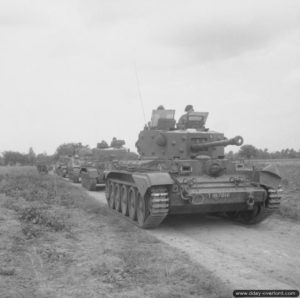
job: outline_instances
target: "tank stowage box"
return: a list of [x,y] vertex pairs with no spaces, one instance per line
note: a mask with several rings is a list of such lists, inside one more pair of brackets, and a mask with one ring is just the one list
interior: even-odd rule
[[279,186],[281,179],[276,166],[269,166],[260,170],[252,168],[237,167],[235,163],[226,159],[224,152],[225,146],[232,145],[240,146],[243,142],[243,138],[239,136],[229,139],[225,138],[224,134],[207,129],[205,125],[208,113],[198,112],[189,112],[176,123],[174,119],[174,110],[153,110],[151,122],[140,132],[136,146],[141,159],[133,161],[118,161],[113,163],[113,169],[105,172],[106,190],[106,196],[109,207],[121,213],[142,228],[156,228],[168,214],[193,213],[222,213],[248,224],[252,224],[260,222],[278,208],[280,203]]

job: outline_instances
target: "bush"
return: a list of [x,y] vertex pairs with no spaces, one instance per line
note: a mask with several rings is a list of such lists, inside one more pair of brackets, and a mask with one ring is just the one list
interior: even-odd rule
[[62,217],[60,217],[53,215],[49,212],[40,207],[27,207],[20,212],[20,220],[25,222],[29,222],[33,224],[37,224],[45,226],[55,231],[61,231],[67,229],[67,226],[65,222]]

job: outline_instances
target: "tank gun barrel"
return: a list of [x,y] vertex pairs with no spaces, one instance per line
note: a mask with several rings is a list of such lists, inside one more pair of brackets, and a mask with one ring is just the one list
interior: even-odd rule
[[191,145],[191,150],[194,152],[196,152],[202,149],[209,148],[209,147],[224,146],[232,145],[241,146],[243,143],[243,139],[241,136],[237,136],[235,137],[230,139],[226,139],[217,141],[206,142],[198,144],[195,144]]

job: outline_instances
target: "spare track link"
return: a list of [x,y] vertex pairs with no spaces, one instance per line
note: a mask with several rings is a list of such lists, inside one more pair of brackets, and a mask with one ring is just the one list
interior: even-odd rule
[[[165,219],[168,214],[169,208],[169,199],[168,195],[167,188],[162,186],[154,186],[150,188],[149,202],[145,205],[149,208],[147,214],[148,214],[144,221],[144,222],[141,226],[136,220],[132,220],[129,216],[123,216],[132,223],[141,228],[146,229],[152,229],[158,227],[163,220]],[[118,183],[122,187],[122,182],[111,179],[110,181],[113,183]],[[127,185],[134,187],[137,192],[138,190],[135,185]],[[123,213],[116,211],[114,208],[113,211],[119,214]]]

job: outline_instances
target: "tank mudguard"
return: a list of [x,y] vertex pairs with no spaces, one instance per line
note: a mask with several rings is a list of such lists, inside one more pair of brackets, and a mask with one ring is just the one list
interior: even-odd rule
[[168,173],[156,172],[152,172],[154,173],[137,173],[132,175],[132,177],[141,195],[144,196],[148,188],[152,186],[161,185],[172,185],[174,182]]
[[105,170],[103,172],[104,177],[103,178],[105,181],[108,177],[108,175],[113,171]]
[[98,173],[96,169],[92,168],[87,168],[87,171],[86,172],[90,179],[91,178],[96,178],[98,177]]
[[260,185],[267,186],[265,187],[277,189],[278,188],[281,181],[281,178],[279,170],[275,165],[270,165],[268,166],[267,166],[260,171],[259,172],[259,181]]

